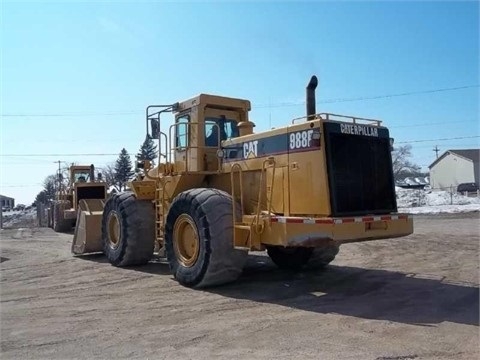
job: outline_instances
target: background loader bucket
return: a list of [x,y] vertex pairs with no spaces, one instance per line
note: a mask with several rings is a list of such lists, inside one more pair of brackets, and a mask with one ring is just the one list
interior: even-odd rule
[[72,253],[78,255],[97,252],[102,252],[102,237],[101,228],[104,205],[105,200],[99,199],[81,199],[78,204],[78,209],[76,225],[72,245]]

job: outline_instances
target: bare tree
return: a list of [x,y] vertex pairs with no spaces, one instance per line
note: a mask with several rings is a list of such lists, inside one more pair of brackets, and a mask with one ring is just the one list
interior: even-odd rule
[[35,201],[34,202],[35,204],[40,203],[44,203],[44,204],[52,202],[55,198],[55,194],[57,186],[57,180],[58,176],[55,174],[53,174],[46,177],[43,183],[44,189],[36,195]]
[[401,146],[395,147],[392,153],[392,164],[393,168],[394,178],[397,179],[403,175],[413,175],[419,173],[422,168],[408,159],[412,156],[411,151],[412,146],[408,144]]
[[103,181],[107,184],[107,188],[111,188],[112,186],[114,187],[116,191],[121,191],[121,184],[116,180],[116,176],[115,165],[113,162],[102,167],[100,173],[101,171]]

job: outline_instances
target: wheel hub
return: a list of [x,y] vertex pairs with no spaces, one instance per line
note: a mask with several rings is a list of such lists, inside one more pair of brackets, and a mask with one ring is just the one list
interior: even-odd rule
[[174,243],[174,251],[179,262],[186,267],[190,267],[194,265],[199,257],[200,243],[196,225],[193,219],[188,214],[182,214],[177,219],[174,225],[173,233],[174,237],[173,241]]
[[111,211],[108,216],[107,222],[108,232],[108,243],[110,248],[115,249],[119,247],[121,234],[120,219],[119,215],[115,211]]

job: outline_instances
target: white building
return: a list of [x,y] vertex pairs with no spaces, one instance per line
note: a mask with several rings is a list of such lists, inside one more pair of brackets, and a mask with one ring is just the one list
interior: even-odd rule
[[430,184],[433,189],[455,187],[461,183],[474,183],[479,184],[479,167],[480,149],[463,149],[461,150],[448,150],[438,158],[429,166],[430,172]]
[[12,208],[15,206],[15,202],[14,198],[12,198],[2,195],[0,195],[0,204],[2,208],[6,207],[7,208]]

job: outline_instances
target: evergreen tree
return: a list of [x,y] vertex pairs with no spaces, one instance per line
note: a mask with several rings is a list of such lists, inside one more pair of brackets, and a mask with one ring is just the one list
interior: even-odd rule
[[154,161],[157,156],[157,146],[149,135],[147,135],[143,143],[140,148],[139,152],[137,153],[136,158],[138,160],[148,160],[152,161],[152,165],[154,165]]
[[135,174],[132,170],[132,165],[130,157],[128,153],[124,147],[120,153],[118,158],[116,161],[114,169],[115,171],[115,179],[119,189],[125,189],[127,181]]

